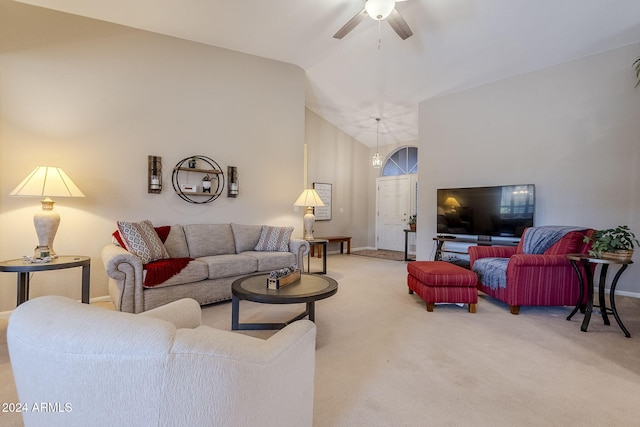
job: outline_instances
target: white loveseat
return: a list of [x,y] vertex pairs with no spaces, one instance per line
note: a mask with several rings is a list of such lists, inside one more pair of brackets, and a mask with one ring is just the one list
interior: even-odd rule
[[[292,227],[273,227],[257,225],[232,224],[200,224],[178,225],[155,228],[161,235],[164,228],[165,237],[160,245],[167,255],[151,262],[116,243],[109,244],[102,249],[102,258],[109,280],[109,292],[116,309],[124,312],[139,313],[182,298],[193,298],[203,305],[231,299],[231,283],[238,278],[255,273],[264,273],[296,265],[302,270],[304,256],[309,252],[309,243],[301,239],[281,239],[284,246],[277,250],[268,244],[273,232],[292,231]],[[255,250],[260,242],[261,250]],[[157,279],[150,284],[151,278]]]
[[7,332],[9,355],[20,402],[28,407],[22,414],[25,426],[137,426],[253,426],[296,427],[312,425],[316,326],[308,320],[295,321],[266,340],[200,325],[201,314],[199,304],[193,299],[183,299],[138,315],[119,312],[81,303],[59,296],[44,296],[22,303],[10,316]]

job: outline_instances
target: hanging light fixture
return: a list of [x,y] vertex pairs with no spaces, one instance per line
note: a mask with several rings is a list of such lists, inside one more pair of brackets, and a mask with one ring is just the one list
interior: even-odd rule
[[379,123],[381,119],[378,117],[374,120],[376,120],[376,152],[373,156],[372,162],[372,166],[375,168],[380,168],[382,165],[382,159],[380,155],[378,150],[379,144]]
[[395,7],[395,0],[367,0],[364,7],[368,15],[372,18],[376,20],[382,20],[388,17],[391,13]]

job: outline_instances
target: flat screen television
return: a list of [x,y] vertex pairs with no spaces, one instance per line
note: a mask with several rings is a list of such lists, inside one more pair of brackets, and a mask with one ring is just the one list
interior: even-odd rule
[[535,186],[532,184],[520,185],[437,189],[437,229],[438,235],[465,235],[478,236],[478,240],[489,240],[493,237],[506,237],[517,238],[521,237],[525,228],[534,225],[535,197]]

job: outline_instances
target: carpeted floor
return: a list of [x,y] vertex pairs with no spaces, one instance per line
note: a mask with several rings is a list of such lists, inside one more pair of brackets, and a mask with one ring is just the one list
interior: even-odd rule
[[[580,332],[581,314],[566,322],[570,307],[522,307],[518,316],[511,315],[507,306],[483,295],[479,300],[476,314],[468,313],[466,306],[438,305],[432,313],[426,311],[424,302],[416,295],[406,293],[406,263],[345,255],[328,256],[328,275],[340,282],[337,295],[316,303],[317,342],[314,427],[389,426],[523,426],[598,425],[617,426],[638,425],[637,397],[640,393],[640,299],[617,297],[618,311],[633,337],[626,339],[612,318],[612,326],[605,326],[595,311],[587,333]],[[276,321],[286,319],[301,310],[302,306],[268,305],[241,301],[241,321]],[[222,303],[203,308],[203,324],[225,330],[230,330],[231,303]],[[0,402],[17,402],[5,346],[0,343]],[[20,426],[20,418],[0,412],[0,426]],[[247,330],[246,334],[266,339],[275,332]],[[314,259],[311,267],[318,268],[322,260]]]
[[387,250],[360,250],[356,251],[352,251],[351,254],[356,255],[374,258],[389,260],[400,261],[404,261],[404,252]]

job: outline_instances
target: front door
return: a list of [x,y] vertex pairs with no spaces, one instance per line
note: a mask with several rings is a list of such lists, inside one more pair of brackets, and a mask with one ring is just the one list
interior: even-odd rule
[[393,176],[377,178],[377,205],[376,238],[377,248],[382,249],[400,251],[404,251],[404,229],[408,228],[407,222],[410,215],[410,175]]

